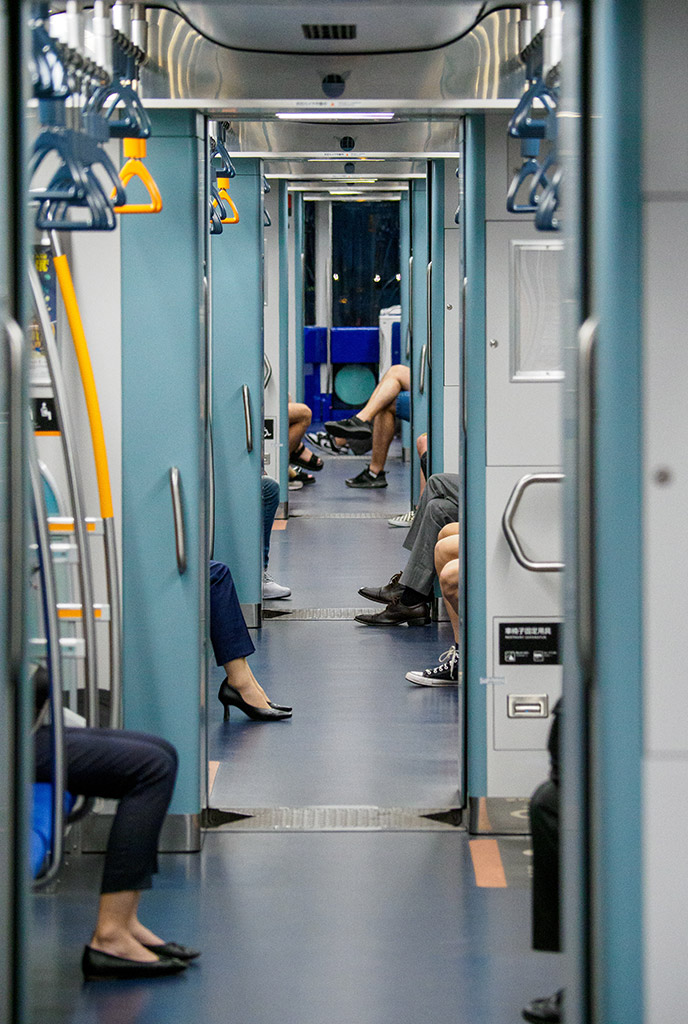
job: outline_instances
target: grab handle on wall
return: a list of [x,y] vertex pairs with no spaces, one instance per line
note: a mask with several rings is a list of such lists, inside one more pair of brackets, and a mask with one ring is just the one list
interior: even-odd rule
[[172,502],[174,523],[177,565],[179,574],[182,575],[186,572],[187,566],[186,544],[181,487],[181,480],[179,468],[173,465],[169,472],[170,486]]
[[593,588],[594,572],[593,492],[594,438],[593,431],[595,375],[595,355],[598,333],[598,321],[589,317],[581,326],[578,333],[579,348],[578,363],[578,407],[579,411],[577,449],[577,475],[578,497],[577,505],[578,533],[577,565],[578,569],[578,638],[580,660],[588,675],[592,675],[594,642]]
[[505,537],[515,559],[521,567],[531,572],[561,572],[564,568],[564,563],[551,561],[534,561],[526,555],[514,527],[514,519],[519,506],[525,492],[531,485],[538,484],[558,483],[564,480],[564,475],[560,473],[537,473],[524,475],[516,484],[509,498],[502,517],[502,526]]
[[253,438],[250,403],[250,390],[248,385],[244,384],[242,387],[242,394],[245,423],[246,441],[246,448],[248,453],[253,452]]
[[425,388],[427,353],[427,343],[422,346],[420,361],[420,369],[419,392],[420,394],[424,394]]

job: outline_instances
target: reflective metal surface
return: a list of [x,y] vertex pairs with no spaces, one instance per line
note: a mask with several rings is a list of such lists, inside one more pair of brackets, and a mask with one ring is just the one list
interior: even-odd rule
[[[329,55],[251,53],[227,49],[203,37],[177,14],[164,10],[149,11],[149,63],[142,73],[142,90],[145,97],[227,101],[265,100],[320,101],[324,107],[346,105],[355,100],[369,99],[433,101],[488,101],[520,95],[522,85],[522,69],[518,61],[518,11],[501,11],[487,17],[466,37],[446,47],[425,52]],[[328,101],[322,89],[323,77],[334,74],[343,77],[345,86],[342,98]],[[278,9],[272,17],[279,21]]]

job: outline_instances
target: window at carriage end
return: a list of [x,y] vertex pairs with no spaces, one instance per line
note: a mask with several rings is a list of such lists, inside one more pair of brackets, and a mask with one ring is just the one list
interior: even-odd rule
[[564,378],[560,307],[560,265],[562,246],[560,242],[519,241],[511,242],[510,279],[511,304],[510,333],[511,380],[515,382],[544,382],[560,380]]

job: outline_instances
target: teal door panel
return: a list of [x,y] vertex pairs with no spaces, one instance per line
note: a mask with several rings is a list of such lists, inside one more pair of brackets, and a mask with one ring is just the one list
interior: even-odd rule
[[[411,238],[413,261],[410,285],[413,291],[411,349],[410,361],[411,369],[411,444],[413,450],[419,435],[428,431],[428,413],[429,381],[427,369],[427,289],[428,233],[427,188],[425,180],[413,180],[411,187]],[[420,469],[416,455],[412,460],[412,483],[414,504],[418,500],[420,489]]]
[[[402,363],[408,364],[410,356],[409,314],[410,280],[410,271],[409,260],[411,253],[410,193],[402,195],[400,203],[400,271],[401,275],[400,290],[401,317],[400,326],[400,357]],[[415,456],[415,446],[412,447],[411,428],[409,421],[402,421],[401,427],[403,448],[410,451],[412,464]],[[410,479],[410,485],[412,493],[412,479]]]
[[[262,525],[261,490],[263,416],[263,215],[262,164],[259,160],[237,159],[235,165],[237,173],[231,182],[231,194],[240,215],[239,223],[225,228],[224,232],[211,238],[213,369],[213,437],[215,461],[215,535],[214,558],[229,565],[249,625],[259,625],[262,581],[261,566]],[[266,230],[277,231],[276,224]]]
[[466,640],[466,774],[467,794],[472,801],[487,793],[487,720],[486,687],[480,681],[488,675],[486,660],[486,495],[485,476],[486,459],[485,300],[485,115],[467,115],[466,120],[465,155],[465,262],[466,284],[464,361],[463,365],[466,427],[464,517],[465,566],[462,593],[469,595],[462,610]]
[[[192,816],[200,811],[200,711],[205,647],[202,627],[208,569],[205,542],[205,412],[202,399],[205,389],[205,329],[203,319],[203,235],[207,229],[202,122],[192,112],[152,112],[153,134],[148,141],[146,162],[162,193],[164,210],[157,215],[121,218],[122,282],[123,698],[125,727],[161,735],[178,747],[180,765],[171,813]],[[187,567],[180,572],[170,481],[171,467],[179,469]]]
[[295,382],[294,401],[303,402],[304,398],[304,353],[303,330],[305,322],[304,315],[304,271],[305,249],[304,222],[304,201],[302,193],[292,193],[292,220],[294,235],[294,308],[293,312],[294,320],[295,342],[294,378]]
[[279,320],[280,404],[279,408],[281,445],[279,470],[280,498],[281,503],[288,502],[288,477],[289,453],[287,440],[288,436],[288,390],[289,368],[289,268],[288,264],[289,254],[288,241],[289,221],[287,181],[279,181],[279,218],[278,222],[279,240]]
[[430,315],[431,335],[428,347],[428,365],[426,373],[429,383],[428,407],[430,427],[431,452],[430,467],[432,472],[441,472],[444,467],[444,322],[445,241],[444,234],[445,178],[445,160],[431,161],[429,171],[430,181],[429,242],[430,258],[432,265],[430,283]]

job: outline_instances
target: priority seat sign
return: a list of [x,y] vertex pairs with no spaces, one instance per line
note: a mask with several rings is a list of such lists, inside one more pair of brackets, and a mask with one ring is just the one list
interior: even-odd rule
[[534,622],[506,623],[502,622],[499,625],[499,665],[522,665],[561,664],[561,651],[560,646],[561,622],[538,623]]

